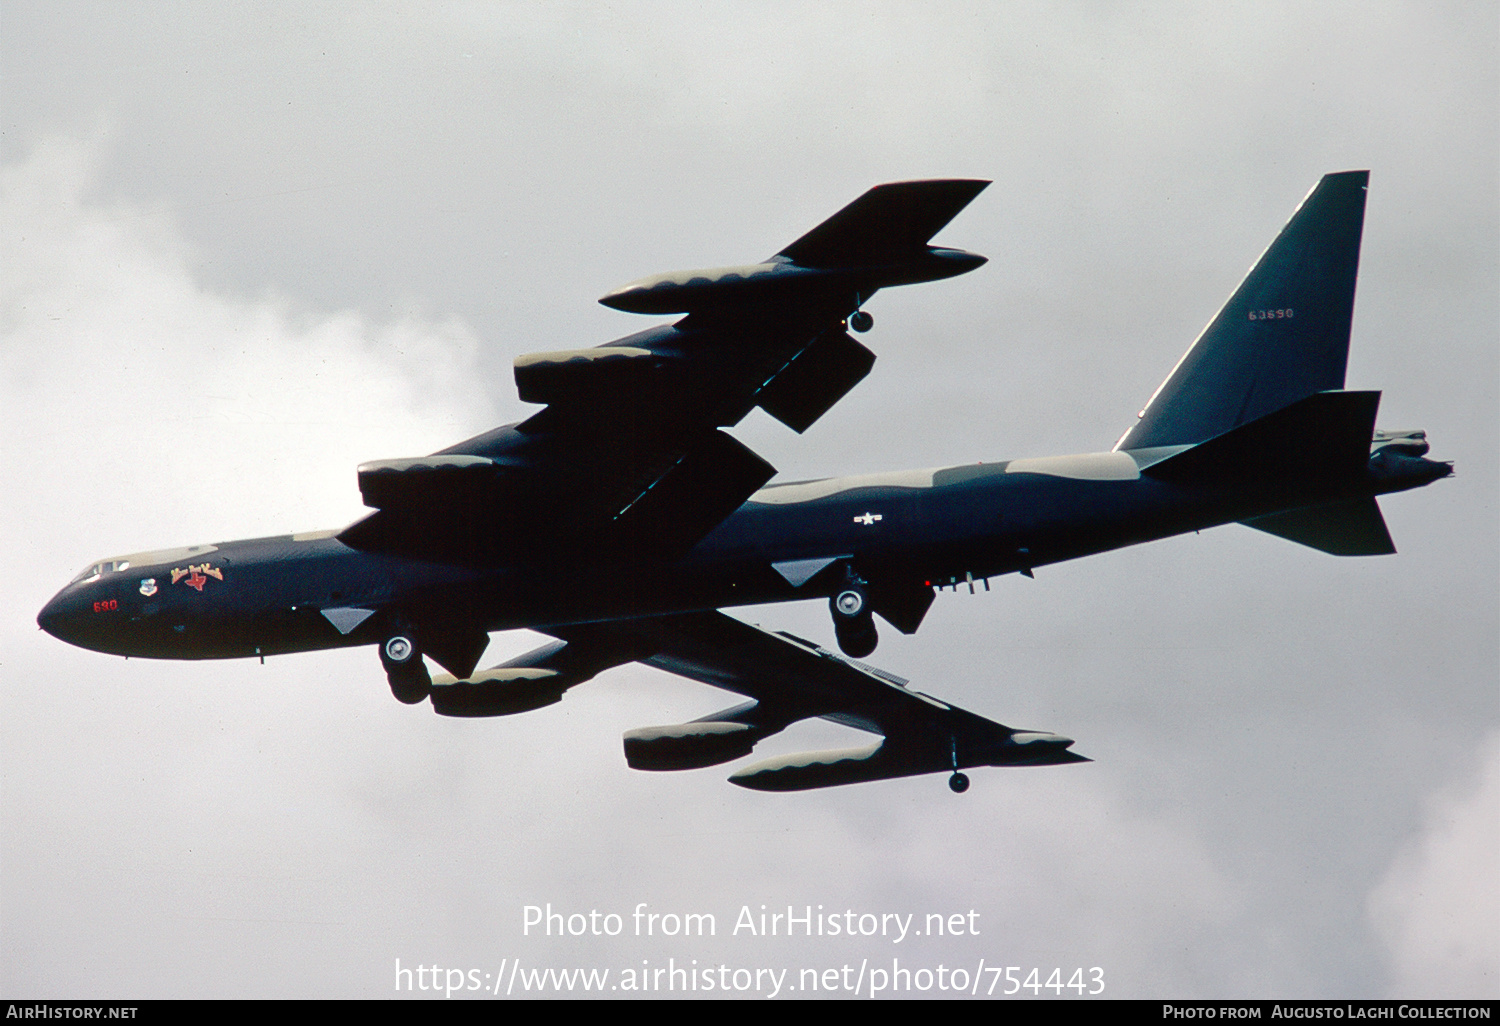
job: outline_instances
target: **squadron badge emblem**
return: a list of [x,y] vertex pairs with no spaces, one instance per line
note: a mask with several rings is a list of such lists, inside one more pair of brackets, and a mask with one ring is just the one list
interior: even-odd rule
[[187,569],[173,568],[171,572],[171,578],[173,585],[182,581],[201,594],[209,577],[222,581],[223,577],[222,570],[214,568],[208,563],[189,565]]

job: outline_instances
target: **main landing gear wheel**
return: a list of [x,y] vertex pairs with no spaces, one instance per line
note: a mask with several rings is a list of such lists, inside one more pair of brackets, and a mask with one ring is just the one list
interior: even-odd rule
[[396,634],[387,638],[381,645],[380,656],[390,687],[395,698],[404,704],[418,704],[427,698],[431,689],[431,678],[415,641],[407,634]]
[[859,618],[864,611],[868,601],[864,590],[854,584],[842,590],[832,598],[834,615],[850,620]]
[[868,332],[873,326],[874,321],[873,316],[868,313],[861,310],[856,312],[849,317],[848,322],[850,329],[858,333]]
[[830,608],[839,647],[847,655],[854,658],[863,658],[873,652],[878,643],[878,635],[869,606],[868,597],[861,583],[850,582],[830,598]]
[[398,635],[390,638],[386,641],[383,650],[384,657],[389,664],[400,665],[408,665],[416,651],[416,646],[411,639],[403,635]]

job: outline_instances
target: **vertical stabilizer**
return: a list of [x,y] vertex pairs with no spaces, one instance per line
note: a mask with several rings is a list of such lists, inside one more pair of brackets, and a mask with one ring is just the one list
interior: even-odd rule
[[1150,400],[1138,420],[1116,444],[1116,450],[1196,444],[1285,407],[1316,392],[1343,389],[1368,177],[1367,170],[1328,174],[1314,188],[1253,269]]

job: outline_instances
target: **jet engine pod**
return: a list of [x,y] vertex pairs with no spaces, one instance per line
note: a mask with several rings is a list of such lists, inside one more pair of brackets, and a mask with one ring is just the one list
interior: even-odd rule
[[358,467],[358,482],[364,504],[377,509],[445,504],[482,500],[492,486],[499,468],[492,459],[468,455],[438,455],[424,457],[366,462]]
[[626,346],[602,346],[595,348],[537,353],[518,357],[514,363],[514,374],[520,399],[525,402],[546,404],[569,399],[580,401],[640,387],[665,360],[649,349]]
[[481,717],[507,715],[524,712],[558,703],[569,684],[554,670],[528,667],[481,670],[463,681],[445,673],[432,678],[431,699],[434,710],[441,715],[457,717]]
[[626,312],[654,314],[691,313],[713,308],[779,299],[788,300],[805,295],[808,289],[824,288],[838,276],[833,272],[802,267],[785,260],[773,260],[758,264],[669,272],[631,282],[607,294],[598,301],[603,305]]
[[795,791],[884,779],[946,769],[940,759],[920,761],[894,758],[883,741],[865,747],[827,751],[796,753],[761,761],[739,770],[730,777],[730,782],[746,788],[764,791]]
[[722,763],[749,754],[762,735],[744,723],[714,721],[699,721],[684,724],[643,728],[627,732],[623,737],[627,764],[634,769],[660,771],[702,768]]

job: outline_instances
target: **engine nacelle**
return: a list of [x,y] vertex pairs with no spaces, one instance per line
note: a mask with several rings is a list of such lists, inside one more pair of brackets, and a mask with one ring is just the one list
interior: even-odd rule
[[865,747],[837,750],[796,753],[761,761],[740,770],[730,777],[730,782],[750,789],[766,791],[795,791],[877,780],[944,769],[941,759],[929,760],[920,765],[912,765],[909,760],[900,762],[890,759],[882,741]]
[[633,281],[610,292],[599,300],[602,305],[626,312],[653,314],[688,313],[710,306],[761,301],[833,277],[829,272],[800,267],[788,261],[769,261],[759,264],[668,272]]
[[626,346],[604,346],[594,348],[529,354],[517,358],[514,363],[514,373],[519,396],[525,402],[548,404],[563,399],[584,400],[639,388],[667,361],[650,350]]
[[457,717],[480,717],[509,715],[533,710],[557,703],[569,686],[577,681],[567,679],[554,670],[529,667],[510,667],[479,671],[463,681],[445,673],[434,677],[430,694],[434,711],[442,715]]
[[716,721],[700,721],[684,724],[641,728],[624,734],[624,750],[628,765],[634,769],[660,771],[702,768],[722,763],[749,754],[763,733],[743,723]]
[[621,311],[651,314],[693,313],[739,308],[748,309],[757,304],[811,302],[841,295],[854,307],[880,288],[936,280],[963,274],[987,262],[984,257],[961,250],[905,244],[892,248],[862,234],[858,239],[844,238],[843,245],[815,230],[779,256],[757,264],[670,272],[633,281],[601,297],[601,304]]
[[378,509],[419,507],[432,504],[451,504],[481,500],[493,486],[500,468],[493,460],[479,456],[439,454],[425,457],[367,462],[358,468],[359,487],[365,505]]
[[967,790],[967,780],[957,770],[974,766],[1055,765],[1091,761],[1068,750],[1074,741],[1070,738],[1042,731],[1011,731],[1008,736],[976,745],[961,739],[955,746],[918,741],[894,742],[887,739],[865,747],[828,751],[795,753],[764,760],[740,769],[730,777],[730,782],[750,789],[766,791],[794,791],[940,772],[954,772],[954,791]]

